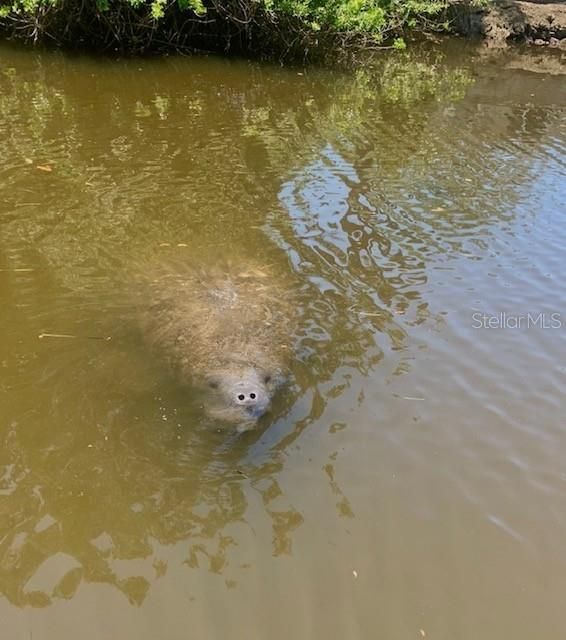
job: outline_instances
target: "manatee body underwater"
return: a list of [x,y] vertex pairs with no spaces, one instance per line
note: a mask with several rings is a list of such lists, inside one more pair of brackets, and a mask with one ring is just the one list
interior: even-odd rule
[[293,351],[293,334],[296,323],[296,305],[291,287],[287,286],[268,267],[239,262],[230,262],[206,267],[175,260],[155,267],[145,280],[145,286],[149,289],[150,303],[142,316],[142,331],[155,356],[166,360],[180,382],[203,392],[205,411],[211,418],[233,424],[242,429],[253,427],[259,418],[269,411],[273,394],[286,378]]

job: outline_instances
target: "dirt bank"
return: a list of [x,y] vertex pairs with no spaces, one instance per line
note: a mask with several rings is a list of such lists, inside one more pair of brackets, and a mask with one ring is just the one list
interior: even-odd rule
[[451,10],[456,29],[464,35],[482,37],[495,46],[503,46],[511,42],[525,42],[537,45],[559,47],[566,49],[566,3],[543,0],[522,1],[518,0],[495,0],[486,8],[478,8],[473,6],[470,0],[456,0]]

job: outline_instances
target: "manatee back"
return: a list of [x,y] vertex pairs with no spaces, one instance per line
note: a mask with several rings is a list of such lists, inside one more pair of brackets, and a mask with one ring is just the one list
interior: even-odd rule
[[267,371],[282,371],[289,356],[296,308],[292,299],[291,289],[274,276],[268,267],[229,262],[207,267],[177,261],[160,264],[147,279],[150,303],[141,326],[150,343],[187,377],[201,377],[218,370],[233,372],[239,367],[258,367]]

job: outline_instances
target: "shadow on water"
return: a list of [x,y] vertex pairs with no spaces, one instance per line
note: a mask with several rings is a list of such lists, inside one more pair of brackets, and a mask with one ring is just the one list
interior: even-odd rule
[[[452,258],[480,259],[490,233],[508,230],[519,198],[515,185],[528,179],[537,155],[531,146],[549,134],[553,118],[543,107],[509,107],[483,114],[474,95],[491,79],[468,66],[448,63],[440,51],[385,59],[372,68],[349,74],[314,69],[303,72],[209,59],[114,62],[12,51],[0,72],[0,262],[1,328],[0,591],[15,605],[45,606],[59,598],[72,598],[82,582],[110,583],[138,605],[166,567],[153,559],[154,546],[187,542],[186,565],[225,574],[237,539],[230,531],[236,523],[254,529],[247,519],[250,495],[259,496],[272,530],[272,555],[291,554],[293,534],[305,517],[291,502],[281,507],[278,479],[293,445],[323,415],[327,403],[349,388],[353,375],[367,376],[379,366],[395,375],[408,371],[413,351],[412,327],[442,322],[426,292],[430,268],[449,269]],[[228,255],[234,250],[297,275],[302,315],[291,382],[259,430],[239,435],[202,427],[197,400],[174,384],[143,348],[124,303],[129,265],[155,259],[166,245],[191,254]],[[329,459],[322,469],[345,517],[354,517]],[[77,335],[76,339],[37,340],[42,332]],[[111,335],[111,342],[89,339]]]

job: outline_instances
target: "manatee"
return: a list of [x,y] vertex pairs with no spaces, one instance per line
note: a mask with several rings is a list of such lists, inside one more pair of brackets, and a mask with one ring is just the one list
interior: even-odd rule
[[293,334],[296,322],[296,304],[293,299],[292,288],[268,266],[253,265],[248,262],[226,262],[212,266],[199,266],[186,262],[177,261],[159,265],[146,280],[151,302],[143,316],[142,329],[155,354],[167,361],[180,382],[206,391],[204,398],[206,413],[213,418],[237,424],[242,428],[250,427],[269,410],[274,393],[286,377],[293,349]]

